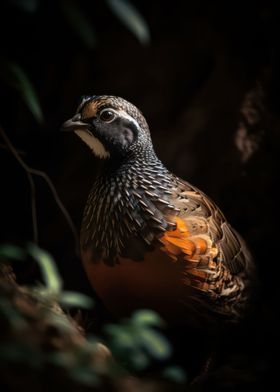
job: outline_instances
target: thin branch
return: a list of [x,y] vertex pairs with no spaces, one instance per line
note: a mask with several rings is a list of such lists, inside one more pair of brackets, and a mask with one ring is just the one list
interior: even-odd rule
[[[1,143],[0,144],[0,148],[4,150],[6,150],[10,152],[9,148],[5,145]],[[26,155],[26,152],[21,150],[17,150],[19,149],[16,150],[18,154],[19,155],[23,156]]]
[[68,212],[62,202],[52,182],[46,173],[42,171],[29,167],[23,160],[19,155],[16,149],[10,140],[2,127],[0,125],[0,133],[4,140],[6,145],[15,158],[22,167],[25,170],[30,184],[31,196],[32,217],[34,242],[37,243],[38,239],[38,231],[37,218],[36,207],[35,186],[34,181],[32,175],[38,176],[44,179],[48,186],[52,194],[57,205],[61,211],[69,226],[71,230],[74,237],[75,243],[75,249],[78,256],[79,252],[79,239],[77,231],[73,222]]
[[39,176],[44,179],[48,186],[52,194],[57,205],[61,211],[69,226],[73,234],[75,241],[75,243],[77,255],[79,254],[79,237],[76,229],[71,217],[70,216],[64,205],[61,200],[52,182],[46,173],[38,170],[37,169],[29,168],[31,174]]
[[18,151],[13,145],[7,136],[3,128],[0,125],[0,131],[3,138],[5,142],[5,146],[13,155],[26,172],[27,177],[30,185],[31,199],[32,222],[33,232],[33,239],[36,244],[38,244],[38,224],[37,220],[36,199],[36,191],[34,181],[29,169],[29,168],[22,159],[19,155]]

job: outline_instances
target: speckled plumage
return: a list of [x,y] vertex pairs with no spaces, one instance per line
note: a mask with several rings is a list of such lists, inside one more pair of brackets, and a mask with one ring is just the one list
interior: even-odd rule
[[[115,313],[126,313],[126,306],[122,302],[126,295],[130,295],[128,311],[139,306],[163,309],[164,316],[175,318],[172,307],[179,309],[177,314],[179,318],[201,317],[201,311],[213,313],[222,316],[231,321],[241,318],[246,310],[254,270],[252,260],[243,240],[227,222],[219,208],[201,191],[169,172],[154,152],[148,126],[143,116],[136,107],[121,98],[109,96],[85,98],[78,110],[81,121],[87,124],[94,136],[99,138],[110,153],[110,159],[105,161],[103,170],[94,183],[88,198],[84,213],[81,234],[82,257],[90,280],[107,306]],[[103,107],[113,111],[115,119],[104,125],[98,116]],[[164,300],[168,305],[170,312],[164,306]],[[152,291],[154,281],[155,299]],[[151,267],[156,261],[156,267]],[[180,294],[176,294],[178,287]]]

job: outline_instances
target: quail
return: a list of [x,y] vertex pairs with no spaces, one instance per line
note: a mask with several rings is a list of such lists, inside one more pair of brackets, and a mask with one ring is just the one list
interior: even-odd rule
[[120,97],[101,95],[103,96],[84,96],[73,118],[63,124],[62,129],[75,132],[88,146],[97,157],[103,160],[102,168],[91,189],[84,211],[81,230],[81,257],[84,268],[91,284],[109,311],[118,316],[124,316],[139,308],[147,308],[155,310],[166,320],[171,323],[190,323],[194,325],[202,325],[208,319],[234,322],[242,319],[248,307],[254,273],[254,263],[243,239],[229,224],[221,211],[210,198],[194,186],[170,172],[157,156],[154,150],[148,125],[142,113],[132,104]]

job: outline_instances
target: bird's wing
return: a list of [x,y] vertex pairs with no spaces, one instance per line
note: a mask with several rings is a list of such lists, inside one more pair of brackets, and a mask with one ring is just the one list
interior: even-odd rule
[[177,183],[173,190],[173,195],[172,197],[175,207],[181,211],[178,216],[173,218],[177,225],[176,231],[166,231],[160,240],[164,245],[165,250],[169,252],[173,258],[180,254],[184,254],[184,258],[191,263],[195,263],[198,270],[205,267],[211,267],[211,263],[221,262],[233,276],[247,269],[251,263],[251,256],[243,240],[240,236],[228,223],[219,208],[204,194],[200,190],[181,180],[177,179]]

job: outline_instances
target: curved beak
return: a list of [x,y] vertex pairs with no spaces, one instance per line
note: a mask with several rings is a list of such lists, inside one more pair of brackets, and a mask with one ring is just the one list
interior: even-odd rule
[[62,131],[73,131],[84,130],[89,128],[89,124],[81,120],[81,114],[79,113],[72,118],[63,123],[60,129]]

